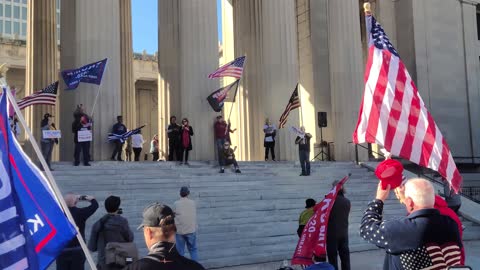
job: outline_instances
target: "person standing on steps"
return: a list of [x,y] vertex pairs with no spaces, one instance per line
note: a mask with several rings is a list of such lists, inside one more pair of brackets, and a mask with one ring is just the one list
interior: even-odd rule
[[297,136],[294,144],[298,144],[299,148],[299,158],[302,171],[300,175],[301,176],[309,176],[310,174],[310,140],[313,136],[309,133],[305,133],[305,127],[301,126],[300,130],[303,134],[303,136]]
[[186,245],[190,255],[190,258],[195,261],[198,261],[198,256],[196,240],[197,221],[196,220],[196,206],[195,201],[188,198],[190,191],[188,187],[184,186],[180,188],[180,196],[181,198],[174,203],[175,223],[177,228],[176,239],[176,246],[177,250],[182,257],[185,253],[185,245]]
[[306,206],[304,212],[303,210],[299,217],[299,225],[297,230],[297,234],[300,238],[306,225],[314,213],[314,206],[316,205],[316,201],[314,199],[310,198],[307,198],[305,202]]
[[155,134],[150,143],[150,152],[152,155],[153,161],[158,161],[159,159],[159,145],[158,134]]
[[223,118],[223,116],[219,115],[216,119],[214,126],[215,144],[218,161],[220,166],[222,166],[222,160],[223,156],[222,153],[224,145],[227,140],[227,136],[229,127]]
[[41,130],[42,132],[41,137],[42,135],[41,144],[41,151],[44,158],[51,172],[53,170],[51,167],[51,160],[53,148],[55,143],[59,144],[58,143],[58,139],[56,139],[44,138],[43,131],[46,130],[50,130],[50,127],[55,127],[54,123],[50,124],[50,118],[53,117],[51,114],[47,113],[44,116],[43,120],[41,122]]
[[[126,127],[123,123],[123,117],[121,116],[117,116],[117,123],[113,126],[112,130],[112,134],[121,135],[127,132],[127,128]],[[123,142],[119,140],[114,140],[113,143],[115,144],[113,154],[112,152],[111,160],[115,160],[115,155],[117,161],[123,161],[121,157],[122,153]]]
[[[339,269],[338,264],[338,255],[340,258],[342,270],[350,270],[350,262],[349,239],[348,235],[349,217],[351,206],[351,202],[345,196],[345,186],[343,186],[338,192],[337,197],[333,205],[329,218],[327,230],[327,248],[328,262],[337,270]],[[334,181],[332,184],[332,188],[337,186],[339,181]]]
[[86,141],[80,142],[78,140],[78,135],[79,131],[84,131],[89,130],[91,131],[93,123],[91,119],[84,111],[83,104],[79,104],[74,113],[74,121],[72,124],[72,132],[74,135],[74,141],[75,145],[74,154],[74,166],[79,166],[80,162],[80,152],[84,153],[83,154],[83,162],[85,166],[91,166],[89,162],[90,162],[90,141]]
[[132,147],[134,154],[134,161],[137,162],[138,162],[140,158],[140,154],[142,150],[143,146],[143,145],[145,142],[145,141],[142,134],[141,135],[141,130],[136,134],[132,135],[131,138]]
[[265,161],[268,161],[269,150],[270,151],[272,159],[272,161],[276,161],[275,156],[275,149],[274,151],[275,145],[276,130],[276,126],[272,124],[270,120],[267,118],[264,125],[263,130],[265,134],[264,142],[265,152]]
[[168,161],[174,161],[175,159],[180,162],[181,157],[181,153],[180,134],[181,126],[176,123],[176,117],[171,115],[170,119],[170,123],[167,129],[169,148]]
[[220,173],[224,173],[224,166],[234,165],[235,173],[241,173],[237,162],[235,158],[235,154],[234,153],[236,149],[236,147],[233,149],[230,148],[230,144],[229,142],[225,142],[222,150],[221,165]]
[[193,127],[189,125],[189,122],[187,118],[183,118],[182,123],[182,125],[180,135],[181,133],[180,141],[181,139],[182,154],[179,165],[182,165],[183,162],[185,165],[189,165],[188,160],[189,151],[193,150],[191,136],[194,136]]

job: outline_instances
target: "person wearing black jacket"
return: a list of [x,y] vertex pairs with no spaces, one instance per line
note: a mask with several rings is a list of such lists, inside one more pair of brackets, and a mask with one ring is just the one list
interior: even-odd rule
[[86,141],[80,142],[78,140],[78,132],[80,131],[91,130],[92,126],[92,121],[88,115],[84,113],[83,106],[81,103],[77,108],[74,113],[74,121],[72,124],[72,132],[74,135],[75,150],[74,151],[74,166],[78,166],[80,163],[80,152],[83,152],[83,162],[85,166],[91,166],[89,162],[90,162],[90,151],[89,153],[90,145],[90,141]]
[[[121,116],[117,116],[117,123],[113,126],[112,130],[112,134],[121,135],[127,132],[127,128],[126,127],[123,123],[123,117]],[[112,152],[111,160],[115,160],[115,156],[117,157],[117,161],[123,161],[121,157],[122,153],[122,148],[124,143],[120,140],[114,140],[114,145],[115,143],[113,154]]]
[[154,203],[147,207],[143,212],[143,221],[138,229],[143,231],[146,245],[149,251],[148,255],[124,268],[126,270],[201,270],[205,269],[202,265],[192,260],[186,258],[180,255],[175,247],[175,241],[176,227],[174,217],[174,213],[169,206],[158,203]]
[[189,122],[187,118],[182,119],[182,126],[180,131],[180,135],[181,153],[180,164],[181,166],[184,159],[184,165],[189,165],[188,160],[189,151],[193,150],[191,136],[194,136],[193,127],[189,125]]
[[167,129],[168,138],[169,144],[169,150],[168,161],[174,161],[174,157],[179,162],[182,158],[182,154],[180,144],[180,134],[181,126],[176,123],[176,117],[171,115],[170,120],[170,124]]
[[303,125],[300,129],[303,134],[303,136],[297,136],[295,141],[296,142],[294,143],[299,145],[299,158],[302,171],[303,172],[299,175],[302,176],[309,176],[310,174],[310,141],[312,137],[311,133],[306,133],[304,128]]
[[92,251],[98,251],[97,264],[98,269],[117,269],[112,267],[108,267],[105,263],[105,248],[108,242],[134,242],[133,233],[130,229],[127,219],[121,216],[121,210],[120,205],[121,201],[119,197],[115,196],[109,196],[105,201],[105,207],[107,214],[97,221],[92,227],[89,241],[88,242],[88,248]]
[[[85,228],[86,220],[95,213],[99,206],[98,202],[94,197],[87,195],[82,196],[68,192],[64,197],[64,199],[80,232],[81,236],[85,239]],[[56,263],[56,270],[84,270],[85,256],[76,237],[70,241],[70,242],[67,246],[57,258]],[[80,201],[88,201],[91,205],[81,208],[77,207],[77,203]]]
[[[338,192],[337,197],[331,211],[329,218],[327,230],[327,246],[328,262],[337,270],[338,270],[338,260],[337,253],[340,258],[342,270],[350,270],[350,261],[349,240],[348,235],[349,217],[351,206],[351,202],[344,196],[345,192],[345,187],[343,186]],[[334,181],[331,186],[336,187],[339,181]]]

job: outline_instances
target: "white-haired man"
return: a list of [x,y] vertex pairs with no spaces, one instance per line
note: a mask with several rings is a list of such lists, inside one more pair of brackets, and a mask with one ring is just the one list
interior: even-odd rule
[[405,185],[405,204],[408,216],[392,220],[382,220],[384,201],[388,198],[390,191],[390,186],[383,190],[380,182],[377,189],[376,199],[369,204],[362,219],[360,230],[360,235],[369,242],[386,250],[386,257],[384,261],[384,269],[420,269],[436,267],[446,267],[460,264],[460,250],[462,246],[457,225],[451,218],[441,215],[439,211],[434,208],[435,196],[432,184],[424,179],[416,178],[408,181]]

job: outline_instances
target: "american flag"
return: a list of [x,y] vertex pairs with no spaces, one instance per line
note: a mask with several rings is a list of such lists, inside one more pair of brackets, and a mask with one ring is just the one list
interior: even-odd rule
[[145,127],[145,125],[142,126],[133,130],[131,130],[119,135],[120,134],[109,133],[108,136],[108,140],[110,141],[114,141],[118,140],[122,143],[123,143],[131,136],[135,134],[138,134],[143,127]]
[[411,77],[385,32],[373,16],[367,14],[367,31],[370,35],[369,46],[369,54],[366,68],[364,97],[360,109],[357,127],[353,134],[353,140],[356,144],[368,142],[381,145],[388,151],[393,154],[409,160],[415,163],[439,172],[442,177],[447,180],[457,193],[460,189],[462,178],[456,166],[446,141],[424,103]]
[[433,245],[427,245],[412,251],[407,252],[399,256],[402,265],[404,269],[409,270],[425,269],[432,270],[442,270],[446,269],[450,266],[456,266],[460,265],[461,256],[460,247],[456,244],[447,244],[443,246]]
[[286,124],[289,113],[293,110],[300,107],[301,105],[298,93],[298,83],[290,98],[285,110],[281,116],[279,122],[279,128],[283,128],[285,125]]
[[209,75],[208,78],[212,79],[213,78],[224,77],[228,77],[241,78],[242,76],[243,71],[243,67],[245,60],[245,56],[244,56],[237,58],[231,62],[219,68],[214,72]]
[[56,82],[37,92],[20,100],[17,103],[20,109],[23,109],[29,106],[37,104],[42,105],[55,105],[57,96],[58,81],[56,81]]

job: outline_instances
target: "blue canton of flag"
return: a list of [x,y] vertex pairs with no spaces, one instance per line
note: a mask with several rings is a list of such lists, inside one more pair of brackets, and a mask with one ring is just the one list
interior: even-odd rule
[[15,139],[8,123],[7,104],[7,96],[4,92],[0,97],[0,269],[22,270],[27,269],[34,270],[47,268],[76,234],[74,227],[70,223],[54,197],[52,190],[46,179],[30,160]]
[[372,43],[379,49],[386,49],[396,56],[399,57],[398,53],[390,41],[387,35],[382,27],[376,20],[373,16],[369,16],[371,17],[366,19],[371,21],[371,25],[370,23],[371,31],[371,36],[370,43]]

